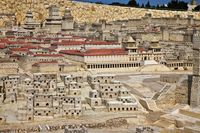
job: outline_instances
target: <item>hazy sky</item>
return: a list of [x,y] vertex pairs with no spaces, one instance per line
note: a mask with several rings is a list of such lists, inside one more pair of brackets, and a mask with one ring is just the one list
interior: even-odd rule
[[[126,3],[130,0],[85,0],[88,1],[99,2],[100,1],[106,3],[118,2],[122,3]],[[149,0],[152,5],[163,4],[164,4],[170,1],[171,0]],[[135,0],[141,4],[144,3],[146,4],[148,0]],[[192,0],[184,0],[183,1],[189,2]],[[196,0],[199,2],[200,4],[200,0]],[[78,0],[80,1],[82,0]]]

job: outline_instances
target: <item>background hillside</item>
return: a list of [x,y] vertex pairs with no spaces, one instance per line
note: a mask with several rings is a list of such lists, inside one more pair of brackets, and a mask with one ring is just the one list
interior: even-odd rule
[[[153,17],[159,18],[164,17],[172,17],[176,14],[178,14],[182,17],[187,17],[187,15],[194,15],[195,19],[200,19],[200,12],[178,11],[156,10],[151,9],[137,8],[123,7],[104,5],[92,4],[88,3],[76,2],[72,2],[68,0],[34,0],[34,3],[32,3],[32,0],[1,0],[0,3],[0,13],[15,13],[17,18],[17,21],[22,24],[24,20],[26,12],[30,9],[33,11],[34,17],[38,22],[43,22],[48,16],[48,7],[53,4],[57,4],[60,8],[61,15],[66,7],[71,9],[72,10],[72,14],[77,22],[87,22],[92,23],[97,22],[101,19],[104,19],[108,21],[123,20],[140,18],[144,16],[144,14],[148,12],[152,13]],[[6,21],[10,18],[5,18],[5,17],[0,19],[0,25],[3,25],[5,21]]]

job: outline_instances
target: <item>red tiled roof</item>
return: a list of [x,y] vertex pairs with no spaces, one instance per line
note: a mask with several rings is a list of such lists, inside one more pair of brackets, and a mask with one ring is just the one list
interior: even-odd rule
[[52,44],[59,45],[81,45],[86,44],[86,42],[72,41],[67,41],[69,42],[66,41],[64,42],[60,42],[54,43]]
[[20,41],[14,41],[12,42],[7,42],[7,45],[11,45],[15,44],[13,45],[18,44],[23,44],[21,45],[27,44],[31,44],[26,42]]
[[84,52],[82,52],[78,50],[63,50],[59,52],[61,53],[71,55],[86,56],[95,56],[110,55],[127,55],[127,51],[126,51],[123,49],[89,49]]
[[28,52],[30,50],[26,48],[14,48],[10,50],[13,51],[19,51]]
[[5,39],[0,39],[0,43],[8,43],[9,41],[10,40],[3,38]]
[[41,46],[37,46],[36,44],[36,46],[32,45],[23,45],[25,46],[21,46],[21,48],[33,49],[37,49],[42,48]]
[[49,47],[48,50],[51,52],[56,52],[56,51],[53,47]]
[[5,38],[15,38],[15,36],[8,36]]
[[10,57],[18,57],[16,58],[21,57],[23,56],[16,54],[11,54]]
[[30,55],[33,55],[34,53],[30,51],[28,51],[29,56]]
[[53,41],[51,40],[55,41],[58,41],[60,39],[58,38],[44,38],[36,37],[35,39],[39,41]]
[[63,57],[63,55],[61,54],[35,54],[32,56],[37,57]]
[[47,37],[49,38],[44,38],[44,40],[51,40],[58,41],[60,39],[58,38],[53,38]]
[[84,40],[78,40],[71,38],[66,38],[65,39],[61,39],[58,41],[64,43],[75,42],[87,42]]
[[33,44],[44,45],[48,45],[52,43],[49,42],[37,42]]
[[18,39],[35,39],[35,37],[29,36],[25,36],[21,37],[16,38]]
[[3,49],[7,47],[4,45],[0,45],[0,49]]

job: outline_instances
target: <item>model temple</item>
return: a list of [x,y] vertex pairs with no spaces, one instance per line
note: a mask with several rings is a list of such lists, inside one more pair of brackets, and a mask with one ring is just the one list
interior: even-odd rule
[[7,3],[4,0],[0,2],[0,37],[0,132],[30,132],[87,133],[98,133],[102,132],[109,133],[113,132],[120,133],[134,132],[139,133],[200,133],[200,93],[200,53],[200,21],[199,12],[192,11],[198,7],[198,3],[193,0],[188,5],[188,11],[164,11],[159,10],[112,6],[68,1],[69,0],[43,1],[38,0],[30,1],[11,1]]

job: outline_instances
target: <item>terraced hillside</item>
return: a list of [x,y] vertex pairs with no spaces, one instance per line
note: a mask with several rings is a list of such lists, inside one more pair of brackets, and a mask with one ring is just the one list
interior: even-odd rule
[[[104,5],[93,4],[76,2],[72,2],[69,0],[0,0],[0,13],[13,13],[16,15],[17,19],[18,22],[23,23],[24,18],[27,10],[32,9],[35,19],[36,20],[40,22],[45,20],[47,18],[48,14],[48,7],[53,4],[57,4],[60,8],[60,11],[61,15],[66,7],[71,9],[74,17],[77,22],[98,22],[100,18],[101,19],[104,19],[108,21],[119,20],[138,18],[139,18],[143,17],[146,12],[148,12],[152,13],[153,17],[159,18],[162,17],[172,17],[176,14],[178,14],[182,17],[187,17],[187,15],[194,15],[195,18],[200,19],[200,13],[196,12],[171,11],[152,10],[137,8],[120,7]],[[0,24],[2,27],[4,21],[8,20],[10,18],[2,17],[0,19]]]

